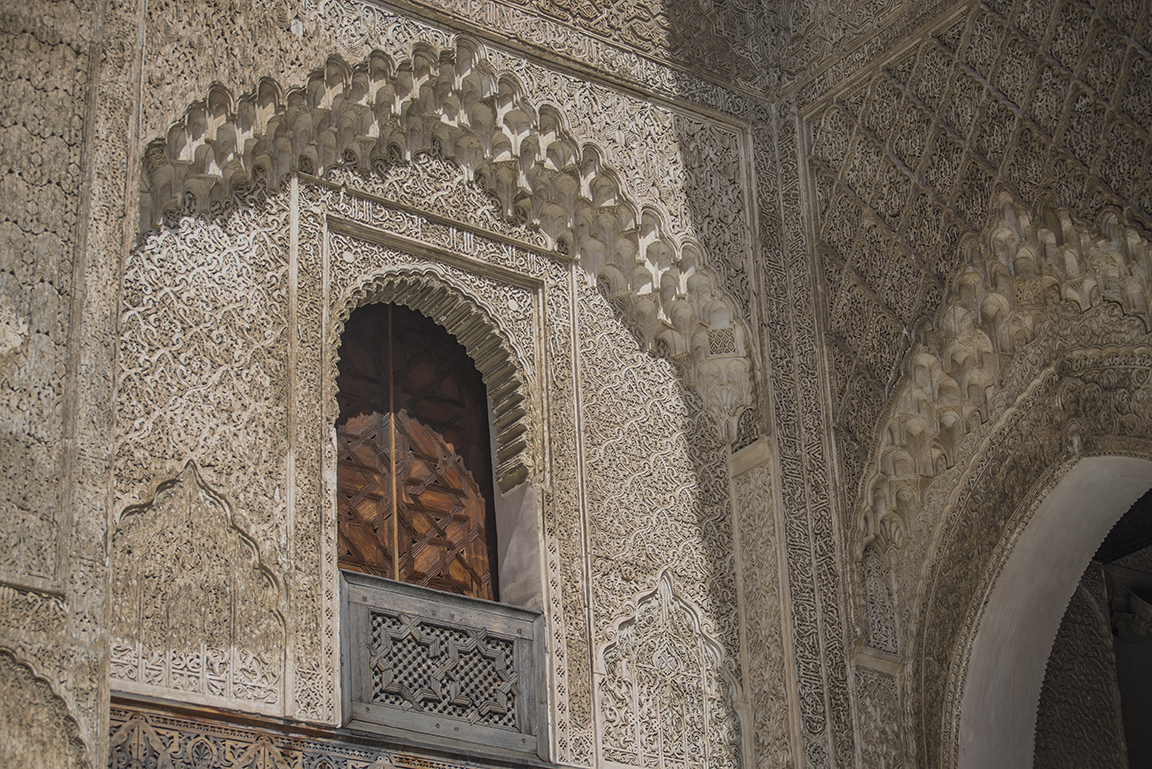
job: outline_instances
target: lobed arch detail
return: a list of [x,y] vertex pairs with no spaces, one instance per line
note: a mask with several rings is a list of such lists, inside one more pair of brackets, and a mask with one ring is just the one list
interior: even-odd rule
[[340,166],[363,173],[412,158],[433,148],[463,169],[466,178],[489,194],[503,218],[540,229],[548,248],[577,257],[602,290],[622,308],[645,350],[677,360],[717,417],[725,440],[734,440],[741,414],[752,407],[754,397],[748,321],[722,289],[698,240],[670,233],[662,208],[632,198],[598,146],[576,140],[561,109],[548,103],[534,104],[515,75],[497,71],[488,61],[482,43],[461,35],[445,50],[417,41],[403,61],[376,50],[355,66],[334,55],[301,86],[287,90],[267,77],[251,92],[235,98],[224,86],[212,86],[204,100],[193,104],[167,135],[149,144],[143,161],[139,219],[144,230],[159,226],[167,213],[188,204],[204,212],[238,186],[258,182],[275,195],[292,172],[320,176]]
[[327,346],[327,424],[334,424],[338,410],[335,399],[339,346],[345,323],[354,310],[365,305],[379,303],[401,304],[424,314],[452,334],[464,347],[483,379],[491,402],[496,450],[493,468],[500,491],[505,494],[530,478],[534,467],[533,409],[526,374],[529,370],[523,352],[518,350],[498,321],[483,309],[482,301],[453,279],[432,267],[399,269],[365,277],[341,303],[339,315],[333,324]]
[[1002,411],[996,397],[1005,390],[1015,357],[1042,332],[1045,315],[1061,302],[1081,314],[1110,302],[1122,316],[1140,321],[1144,330],[1152,329],[1149,303],[1152,247],[1146,235],[1109,210],[1092,226],[1074,221],[1070,213],[1042,200],[1033,213],[1003,194],[998,213],[982,238],[971,237],[962,243],[961,266],[952,279],[950,291],[934,320],[921,330],[921,340],[905,359],[903,377],[887,416],[879,428],[878,445],[862,484],[854,550],[860,559],[866,547],[874,547],[891,569],[895,567],[932,480],[957,463],[966,437]]

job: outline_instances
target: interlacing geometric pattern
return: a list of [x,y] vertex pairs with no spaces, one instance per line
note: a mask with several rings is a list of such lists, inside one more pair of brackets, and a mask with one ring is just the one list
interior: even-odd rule
[[484,629],[451,627],[430,622],[418,617],[373,611],[371,615],[372,643],[369,652],[369,665],[372,675],[372,702],[465,720],[470,723],[517,730],[518,675],[514,667],[514,640],[494,636]]

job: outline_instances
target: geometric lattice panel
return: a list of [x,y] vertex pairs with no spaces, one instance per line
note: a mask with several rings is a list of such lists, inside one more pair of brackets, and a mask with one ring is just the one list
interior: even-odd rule
[[372,675],[372,702],[457,718],[500,728],[516,729],[517,674],[511,667],[514,649],[512,639],[501,639],[480,628],[448,627],[406,615],[371,612],[372,643],[369,648],[369,662]]
[[543,681],[544,621],[541,613],[352,571],[342,571],[342,618],[345,667],[344,686],[350,727],[426,745],[447,745],[473,753],[514,758],[547,758],[547,694]]

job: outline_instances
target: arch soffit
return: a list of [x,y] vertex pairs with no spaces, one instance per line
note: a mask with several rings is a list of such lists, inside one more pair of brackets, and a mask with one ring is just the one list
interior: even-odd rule
[[259,181],[274,195],[292,171],[319,176],[340,165],[365,173],[395,157],[406,163],[434,146],[493,198],[503,217],[539,228],[549,248],[575,255],[607,295],[621,307],[647,349],[678,360],[717,418],[725,440],[734,439],[741,414],[754,404],[748,322],[726,294],[706,262],[703,247],[689,237],[672,236],[660,207],[632,199],[595,144],[579,142],[569,131],[563,111],[550,104],[532,104],[515,75],[496,71],[487,61],[482,44],[461,35],[450,49],[439,50],[421,41],[412,46],[409,58],[398,61],[378,50],[353,67],[335,55],[301,87],[286,91],[267,77],[253,91],[237,98],[221,86],[213,86],[205,99],[192,105],[164,138],[149,144],[142,165],[140,219],[143,230],[159,226],[165,212],[180,208],[188,199],[202,212],[240,185]]
[[[1073,466],[1100,458],[1152,460],[1152,413],[1143,414],[1122,428],[1103,419],[1098,424],[1082,418],[1094,409],[1110,410],[1107,400],[1096,399],[1102,384],[1113,387],[1119,400],[1127,403],[1131,395],[1126,388],[1143,379],[1114,376],[1123,368],[1152,369],[1152,347],[1124,348],[1112,346],[1077,353],[1065,363],[1042,372],[969,453],[961,476],[950,475],[949,491],[928,542],[916,542],[918,580],[911,598],[903,652],[906,725],[922,764],[955,768],[959,759],[961,709],[973,647],[990,595],[1022,535],[1042,503]],[[1065,410],[1060,403],[1080,403],[1075,417],[1051,418]],[[1087,564],[1088,553],[1073,582]]]
[[334,420],[337,408],[335,401],[339,341],[348,317],[358,307],[375,303],[398,303],[419,311],[442,326],[462,344],[480,372],[491,400],[496,449],[495,476],[501,491],[507,493],[530,477],[533,467],[532,405],[526,380],[527,367],[523,353],[517,349],[497,320],[484,310],[482,301],[463,286],[433,267],[397,269],[366,277],[344,299],[327,345],[328,363],[326,374],[329,395],[328,412]]
[[1081,313],[1109,304],[1135,326],[1116,329],[1119,336],[1138,336],[1152,327],[1149,304],[1152,245],[1144,235],[1108,211],[1092,228],[1074,221],[1068,211],[1040,205],[1036,217],[1005,195],[984,237],[962,243],[965,254],[948,295],[933,322],[923,331],[921,342],[906,358],[904,375],[886,419],[880,424],[875,451],[861,487],[855,551],[859,557],[865,547],[875,547],[893,569],[908,543],[908,534],[934,479],[961,461],[961,449],[966,437],[1003,411],[1010,377],[1015,356],[1044,331],[1045,314],[1063,302],[1065,310]]
[[1050,650],[1066,607],[1093,554],[1112,526],[1152,483],[1152,457],[1104,455],[1077,457],[1050,472],[1047,492],[1036,495],[1032,504],[992,555],[980,594],[988,597],[971,611],[966,626],[967,643],[960,643],[954,655],[951,718],[950,750],[945,757],[945,765],[961,767],[1015,767],[1031,763],[1036,712]]

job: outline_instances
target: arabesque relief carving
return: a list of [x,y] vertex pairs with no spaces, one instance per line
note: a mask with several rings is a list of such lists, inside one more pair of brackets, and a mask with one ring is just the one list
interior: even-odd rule
[[[435,0],[433,7],[473,22],[480,14],[490,26],[542,47],[549,47],[613,72],[637,77],[647,75],[658,82],[670,80],[682,72],[682,78],[750,89],[768,88],[775,73],[769,64],[776,50],[761,40],[765,34],[783,35],[777,9],[745,0],[713,9],[707,16],[699,15],[697,6],[679,2],[648,4],[625,0],[579,4],[561,0],[497,1],[483,6],[458,0]],[[350,49],[388,28],[374,17],[387,15],[376,6],[358,2],[328,3],[311,1],[304,5],[306,16],[317,18],[341,45]],[[657,69],[662,77],[651,77]]]
[[[1083,314],[1055,311],[1022,359],[1013,362],[1021,376],[1010,389],[1013,397],[1001,398],[1002,416],[967,449],[962,472],[933,483],[922,518],[932,518],[934,526],[919,526],[903,559],[915,565],[902,578],[919,582],[910,607],[908,696],[905,706],[907,723],[913,726],[908,742],[921,765],[956,767],[961,704],[974,637],[992,584],[1012,550],[1015,533],[1023,530],[1039,502],[1079,457],[1109,455],[1152,457],[1152,340],[1139,320],[1125,320],[1114,305],[1104,304]],[[1122,334],[1128,335],[1128,344],[1113,343]]]
[[[273,192],[292,169],[319,176],[342,166],[368,174],[434,151],[455,165],[453,185],[473,184],[492,198],[501,218],[537,228],[547,248],[574,255],[626,309],[646,348],[689,362],[690,379],[700,387],[726,441],[734,440],[739,416],[753,402],[746,321],[725,290],[744,296],[749,292],[740,257],[726,270],[728,286],[718,282],[699,241],[673,234],[660,207],[637,203],[595,145],[579,142],[568,130],[565,117],[553,106],[530,104],[518,79],[491,68],[479,43],[458,37],[454,49],[440,52],[423,43],[413,44],[411,59],[396,61],[378,50],[354,68],[335,57],[302,88],[285,93],[271,80],[263,80],[256,92],[237,99],[216,87],[171,130],[167,139],[150,145],[145,158],[142,223],[155,225],[171,207],[190,200],[202,211],[228,195],[230,187],[256,179]],[[733,201],[734,221],[716,225],[741,252],[737,223],[743,208]],[[716,331],[734,341],[714,352]]]
[[255,542],[238,526],[228,502],[204,485],[193,463],[189,463],[178,477],[160,484],[151,502],[126,509],[119,517],[111,543],[112,611],[110,676],[113,688],[280,714],[284,711],[285,629],[283,584],[274,567],[265,561]]
[[625,615],[615,621],[605,635],[609,639],[598,655],[597,688],[604,717],[604,757],[617,764],[674,769],[693,767],[737,769],[742,766],[742,730],[747,727],[737,709],[741,689],[723,664],[724,650],[711,635],[699,610],[678,595],[667,572],[661,573],[654,587],[625,605]]
[[1152,195],[1146,151],[1151,144],[1152,91],[1145,87],[1152,62],[1147,43],[1141,41],[1142,19],[1139,3],[1108,3],[1098,10],[1079,0],[974,4],[938,25],[906,51],[830,94],[809,109],[813,133],[807,161],[816,192],[813,215],[818,218],[818,242],[814,247],[827,289],[828,339],[836,426],[846,478],[845,489],[855,490],[867,467],[880,420],[890,408],[913,346],[921,341],[919,322],[935,315],[949,290],[964,236],[981,234],[989,211],[1002,193],[1028,205],[1046,198],[1089,222],[1114,209],[1122,220],[1146,229],[1152,226]]
[[783,102],[759,113],[754,135],[757,145],[768,151],[756,153],[761,226],[759,264],[762,271],[764,341],[767,369],[771,373],[772,423],[777,440],[783,522],[779,536],[783,537],[791,619],[791,639],[798,683],[799,740],[795,762],[817,767],[852,763],[855,749],[843,591],[844,566],[839,535],[843,526],[833,495],[834,460],[827,432],[832,417],[825,401],[824,349],[817,322],[818,285],[808,243],[808,226],[800,150],[802,136],[795,103]]
[[77,723],[64,700],[54,691],[49,683],[37,674],[22,660],[7,649],[0,648],[0,708],[6,728],[5,739],[0,740],[0,764],[7,766],[18,766],[30,769],[86,769],[91,766]]
[[[674,362],[646,355],[586,274],[578,277],[580,391],[583,398],[585,501],[591,562],[588,566],[593,638],[599,649],[612,640],[613,623],[640,610],[623,596],[655,596],[661,578],[672,585],[717,647],[716,674],[745,692],[746,669],[741,659],[740,582],[733,553],[736,536],[726,461],[712,418],[696,392],[686,386]],[[701,718],[743,718],[740,698],[719,699],[705,709],[682,703],[669,707],[691,707],[675,718],[692,718],[731,747],[709,757],[683,754],[691,746],[663,747],[665,725],[653,722],[640,731],[636,719],[650,717],[608,701],[603,689],[594,701],[600,712],[602,757],[615,762],[638,766],[646,755],[666,766],[690,766],[700,761],[746,762],[742,740],[730,726],[709,725]],[[702,642],[692,624],[669,625],[669,643],[689,651]],[[633,661],[614,671],[613,686],[638,687]]]
[[1075,222],[1067,211],[1043,204],[1034,214],[1005,199],[983,239],[965,238],[951,293],[913,354],[877,454],[854,542],[857,558],[855,599],[873,651],[898,653],[912,665],[911,675],[901,678],[906,748],[925,765],[954,765],[959,702],[974,625],[996,565],[990,559],[1013,516],[1049,469],[1082,455],[1147,453],[1152,399],[1148,370],[1152,367],[1147,300],[1149,245],[1140,232],[1110,213],[1092,227]]
[[1080,313],[1111,302],[1119,311],[1152,327],[1148,302],[1152,246],[1139,232],[1109,213],[1092,229],[1072,221],[1068,212],[1044,206],[1035,216],[1004,198],[1001,213],[983,241],[970,237],[961,246],[962,267],[952,279],[952,290],[920,343],[907,355],[904,384],[895,395],[893,409],[881,428],[881,439],[865,494],[858,547],[872,545],[890,562],[903,547],[931,480],[958,462],[961,445],[973,429],[995,417],[994,400],[1006,384],[1010,363],[1036,336],[1039,324],[1059,302]]
[[778,552],[778,528],[774,509],[772,465],[766,462],[733,477],[733,500],[738,516],[747,628],[749,701],[752,707],[752,724],[756,766],[760,769],[791,766],[793,759],[788,689],[786,679],[789,662],[784,643],[786,617],[782,608],[781,573]]
[[[1064,451],[1088,451],[1100,435],[1144,435],[1147,431],[1146,385],[1139,384],[1149,325],[1147,264],[1152,251],[1142,233],[1109,212],[1093,228],[1074,221],[1068,211],[1044,203],[1033,213],[1002,197],[1000,211],[981,237],[964,237],[949,294],[909,355],[892,410],[883,424],[870,475],[864,486],[853,546],[857,558],[854,594],[868,647],[949,673],[948,692],[957,692],[962,671],[955,642],[988,559],[1022,490]],[[1006,462],[987,483],[1019,485],[998,500],[976,518],[965,518],[975,501],[968,496],[982,469]],[[905,713],[939,712],[938,677],[924,688],[906,681]],[[920,755],[940,756],[940,734],[930,731],[907,734],[906,744]]]
[[89,66],[89,50],[83,40],[87,26],[66,23],[84,3],[63,2],[42,13],[19,7],[5,8],[0,43],[0,62],[5,63],[0,78],[8,113],[0,125],[0,199],[6,204],[0,214],[0,405],[0,510],[5,511],[0,533],[0,579],[37,588],[60,589],[67,575],[58,574],[70,512],[60,498],[67,486],[60,446],[72,415],[65,394],[70,319],[77,292],[85,289],[74,285],[74,262],[81,231],[79,164],[83,134],[88,118],[84,105],[87,96],[81,79]]

